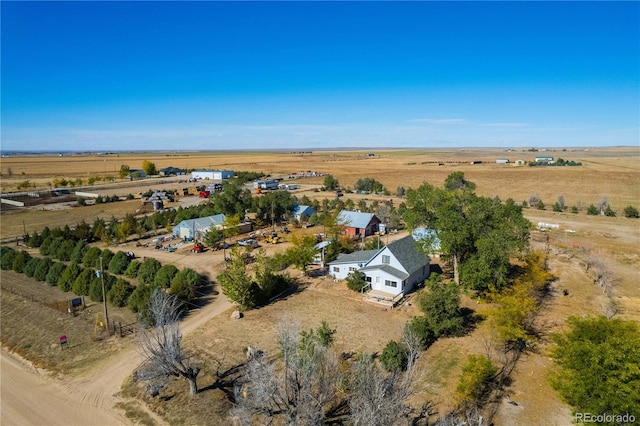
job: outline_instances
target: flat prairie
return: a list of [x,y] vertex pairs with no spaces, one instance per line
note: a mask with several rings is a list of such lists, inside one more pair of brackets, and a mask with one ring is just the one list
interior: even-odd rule
[[[534,225],[539,222],[558,223],[560,228],[545,233],[532,229],[531,248],[542,251],[549,242],[548,269],[556,277],[536,319],[537,342],[519,359],[506,392],[510,396],[495,405],[494,424],[571,424],[571,412],[548,383],[545,376],[554,366],[548,355],[551,333],[563,330],[566,318],[572,315],[593,315],[601,313],[606,300],[584,263],[589,256],[598,256],[614,272],[614,300],[619,304],[619,317],[640,322],[640,220],[623,217],[624,206],[640,207],[640,147],[621,147],[538,151],[487,149],[317,151],[310,153],[256,152],[158,153],[12,157],[2,158],[2,194],[17,190],[17,184],[28,180],[43,190],[56,178],[72,179],[116,175],[122,164],[140,169],[144,160],[152,161],[158,169],[170,166],[188,169],[223,169],[259,172],[293,182],[292,176],[300,171],[334,175],[343,187],[353,188],[358,179],[370,177],[380,181],[392,195],[380,196],[344,193],[344,199],[393,199],[396,206],[403,200],[396,196],[398,187],[415,188],[425,182],[440,187],[451,172],[462,171],[467,179],[476,183],[478,195],[526,201],[534,194],[546,204],[545,210],[526,208],[523,213]],[[299,320],[303,328],[317,327],[322,319],[337,329],[336,348],[341,352],[381,352],[388,340],[399,340],[403,325],[418,312],[412,294],[410,304],[390,311],[366,304],[343,284],[326,279],[301,276],[295,269],[290,272],[300,283],[299,291],[258,310],[246,312],[242,321],[229,320],[230,311],[218,316],[204,317],[201,324],[185,335],[185,344],[197,352],[203,362],[202,391],[194,400],[185,395],[183,381],[173,381],[165,391],[175,397],[162,403],[146,398],[146,403],[170,424],[213,424],[223,418],[228,402],[221,390],[209,385],[219,364],[228,369],[243,361],[242,348],[252,344],[274,353],[275,323],[286,314]],[[476,330],[464,337],[440,340],[420,356],[422,375],[411,403],[417,406],[429,400],[441,415],[455,406],[455,387],[467,354],[483,353],[487,325],[480,321]],[[120,217],[140,207],[140,199],[90,206],[39,206],[23,209],[2,209],[0,232],[3,239],[49,227],[73,225],[83,220],[91,224],[96,217]],[[191,253],[187,245],[173,253],[161,252],[129,242],[114,250],[135,251],[137,256],[157,257],[161,262],[191,267],[212,279],[225,268],[222,252]],[[181,188],[191,185],[185,177],[159,178],[86,186],[81,190],[106,195],[136,194],[150,189]],[[333,193],[318,191],[324,176],[295,179],[300,188],[293,193],[319,199],[335,197]],[[514,166],[516,160],[530,161],[541,154],[583,163],[581,167]],[[585,208],[606,198],[618,217],[588,216]],[[480,314],[491,306],[465,296],[462,305]],[[550,210],[560,195],[567,205],[580,208],[577,214]],[[123,380],[136,366],[123,364],[117,371]],[[268,254],[287,248],[286,243],[268,247]],[[496,164],[496,158],[509,158],[510,164]],[[3,283],[14,275],[2,274]],[[30,326],[47,329],[47,323]],[[176,207],[187,201],[186,197],[175,203]],[[213,305],[222,301],[215,295]],[[3,303],[13,299],[3,296]]]
[[[567,205],[596,203],[605,195],[614,207],[640,203],[640,147],[620,147],[537,151],[522,150],[510,151],[491,149],[332,151],[317,151],[305,154],[281,152],[256,152],[154,153],[48,156],[10,156],[1,159],[2,193],[16,191],[18,184],[27,180],[35,184],[37,188],[46,189],[54,178],[72,180],[79,178],[86,182],[89,177],[117,176],[121,165],[127,165],[132,169],[140,169],[144,160],[152,161],[158,169],[171,166],[186,169],[222,169],[261,172],[284,177],[300,171],[314,171],[335,175],[343,186],[352,187],[360,177],[374,177],[394,193],[398,186],[415,188],[424,182],[439,186],[452,171],[462,171],[468,179],[476,183],[478,194],[519,201],[528,199],[530,195],[537,194],[550,206],[562,194]],[[541,155],[581,162],[583,166],[571,167],[539,167],[513,166],[516,160],[533,161],[535,157]],[[510,159],[510,164],[496,164],[498,158]],[[304,180],[310,183],[322,183],[322,178]]]

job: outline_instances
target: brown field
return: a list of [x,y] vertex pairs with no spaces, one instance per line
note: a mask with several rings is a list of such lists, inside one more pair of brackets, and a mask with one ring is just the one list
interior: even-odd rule
[[[366,158],[366,152],[319,152],[302,156],[282,153],[227,153],[26,158],[2,158],[3,193],[25,178],[44,185],[54,177],[74,177],[115,171],[123,163],[137,169],[145,158],[156,163],[157,168],[168,166],[259,171],[279,177],[305,169],[335,175],[342,185],[352,187],[358,178],[375,177],[394,194],[397,186],[416,187],[425,181],[440,186],[449,173],[460,170],[477,185],[477,194],[524,200],[536,192],[547,205],[547,210],[525,209],[525,216],[535,223],[541,221],[561,224],[559,230],[548,232],[550,240],[549,268],[556,278],[536,320],[540,340],[520,358],[506,392],[518,406],[499,401],[494,421],[496,425],[527,424],[570,424],[570,411],[545,379],[552,363],[547,354],[550,333],[562,330],[566,318],[571,315],[599,314],[604,297],[583,265],[586,250],[599,254],[615,273],[615,300],[621,305],[621,318],[640,321],[640,220],[622,218],[622,209],[629,204],[640,208],[640,148],[609,148],[542,153],[490,150],[422,151],[375,151],[375,158]],[[300,278],[301,286],[298,292],[259,310],[247,312],[242,320],[230,321],[227,301],[221,296],[212,296],[212,304],[185,321],[185,343],[197,352],[205,370],[198,381],[205,390],[193,399],[184,394],[186,383],[175,380],[166,391],[172,397],[167,401],[145,400],[161,418],[145,416],[145,424],[212,424],[220,421],[227,406],[223,391],[211,385],[218,360],[224,369],[241,363],[243,346],[254,345],[273,353],[274,323],[285,314],[297,317],[305,328],[317,326],[323,318],[337,328],[336,349],[342,352],[361,351],[380,352],[388,340],[398,339],[403,325],[416,311],[413,305],[390,311],[365,304],[342,284],[320,278]],[[487,325],[481,322],[473,333],[457,339],[441,339],[420,357],[423,375],[412,403],[432,402],[440,415],[455,405],[453,393],[466,354],[483,352],[482,339]],[[28,232],[47,226],[72,225],[83,219],[90,223],[97,217],[118,217],[134,211],[141,201],[48,210],[37,208],[1,212],[1,238],[21,235],[25,226]],[[55,314],[30,315],[21,327],[15,305],[39,310],[4,289],[7,285],[29,287],[20,277],[2,272],[2,335],[9,326],[14,335],[33,334],[35,340],[46,342],[37,351],[47,354],[52,350],[64,321],[73,321],[78,328],[86,327],[86,319],[57,319]],[[222,270],[222,253],[209,252],[195,256],[185,247],[172,254],[139,248],[129,242],[122,250],[134,250],[138,256],[156,256],[161,262],[192,267],[212,278]],[[550,206],[563,194],[567,205],[587,206],[606,196],[619,217],[587,216],[583,210],[578,214],[551,212]],[[110,349],[103,358],[82,357],[82,372],[65,365],[65,370],[86,376],[91,363],[112,365],[113,381],[125,379],[136,366],[121,356],[112,358]],[[497,157],[528,160],[543,154],[583,162],[581,167],[518,167],[494,164]],[[312,190],[322,184],[322,177],[299,180],[301,187],[295,194],[321,198],[334,195]],[[97,185],[91,191],[124,194],[147,190],[136,187],[102,189]],[[532,231],[532,248],[542,250],[546,234]],[[464,297],[463,304],[480,314],[487,306]],[[130,405],[137,394],[130,383],[121,397]],[[133,351],[134,341],[126,338],[118,342],[118,350]],[[39,348],[34,342],[16,339],[13,347]],[[30,288],[54,293],[58,291],[35,281]],[[156,188],[185,185],[158,179]],[[95,343],[95,351],[114,345],[108,341]],[[67,385],[72,388],[86,383],[70,380]],[[287,244],[269,247],[270,251],[285,249]],[[14,174],[11,179],[5,178],[9,166]],[[482,160],[483,164],[469,165],[470,160]],[[22,349],[24,355],[37,357]]]

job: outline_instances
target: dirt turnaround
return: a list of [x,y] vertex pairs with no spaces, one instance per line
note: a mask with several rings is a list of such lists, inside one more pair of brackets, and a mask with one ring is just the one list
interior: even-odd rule
[[[3,350],[0,351],[0,422],[3,426],[26,425],[63,425],[94,426],[128,425],[133,424],[114,407],[118,400],[117,394],[123,381],[132,373],[141,360],[134,344],[130,348],[111,358],[101,365],[96,366],[90,376],[77,377],[69,380],[56,380],[42,370],[37,369],[27,362]],[[233,305],[221,294],[216,297],[215,301],[185,320],[180,326],[184,336],[208,320],[228,310]],[[163,424],[162,420],[150,413],[158,424]]]

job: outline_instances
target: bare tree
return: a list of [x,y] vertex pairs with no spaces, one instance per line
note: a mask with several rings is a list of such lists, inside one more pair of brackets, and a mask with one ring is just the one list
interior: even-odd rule
[[315,425],[322,424],[336,399],[336,394],[342,381],[342,376],[337,358],[315,330],[300,333],[298,323],[285,318],[278,323],[277,328],[283,368],[277,368],[277,358],[270,358],[265,355],[254,356],[247,362],[243,384],[238,387],[236,394],[236,405],[233,411],[234,418],[242,425],[261,424],[269,424],[279,416],[284,416],[284,423],[290,425]]
[[606,318],[609,319],[613,318],[619,311],[619,305],[613,298],[609,297],[607,297],[602,303],[601,305],[602,311]]
[[608,197],[605,195],[603,195],[599,201],[597,206],[598,208],[598,212],[601,212],[605,210],[605,209],[608,205]]
[[541,199],[539,195],[537,194],[532,194],[529,198],[528,202],[530,207],[535,207],[535,206]]
[[405,424],[409,424],[409,417],[413,410],[405,404],[413,392],[417,374],[416,363],[419,353],[420,343],[418,337],[407,328],[403,337],[403,343],[408,350],[407,368],[405,372],[386,373],[378,366],[370,355],[364,354],[352,364],[349,400],[352,421],[355,426],[363,425],[381,426]]
[[196,378],[201,370],[193,362],[191,356],[184,351],[181,344],[181,335],[179,323],[179,319],[182,302],[174,296],[169,295],[160,289],[156,289],[150,299],[150,314],[155,326],[147,328],[141,326],[138,335],[139,349],[144,358],[143,364],[136,372],[137,377],[156,385],[170,376],[181,377],[188,381],[191,395],[195,395],[198,391]]
[[565,211],[565,199],[563,195],[560,195],[558,198],[557,202],[561,210]]

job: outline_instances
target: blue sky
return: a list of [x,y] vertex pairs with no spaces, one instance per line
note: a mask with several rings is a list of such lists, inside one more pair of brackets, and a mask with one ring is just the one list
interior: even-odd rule
[[1,6],[1,150],[186,150],[351,147],[539,147],[640,145],[640,2],[189,2],[2,2]]

